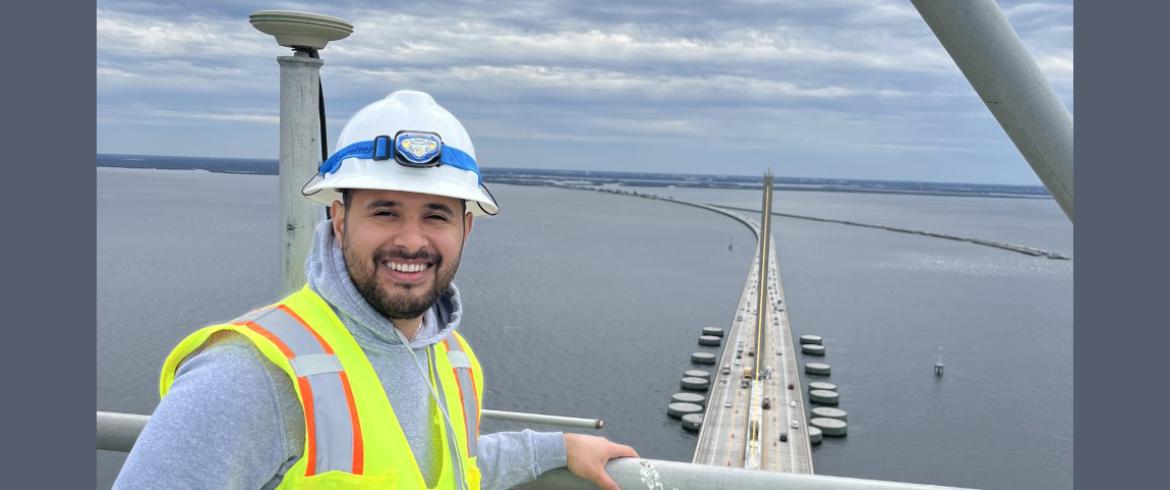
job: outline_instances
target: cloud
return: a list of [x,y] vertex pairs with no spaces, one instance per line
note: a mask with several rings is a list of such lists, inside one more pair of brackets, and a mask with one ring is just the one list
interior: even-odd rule
[[[322,74],[333,133],[355,110],[397,88],[412,88],[430,91],[477,135],[506,146],[525,140],[572,144],[624,142],[669,149],[719,131],[742,146],[777,155],[792,151],[919,162],[932,152],[970,159],[1001,160],[1007,140],[911,4],[902,0],[730,1],[714,6],[707,1],[687,0],[666,4],[511,0],[397,3],[390,9],[381,1],[353,0],[327,3],[275,2],[261,8],[313,11],[353,20],[355,34],[322,50]],[[276,125],[279,69],[273,58],[291,52],[248,25],[249,6],[223,0],[156,2],[141,0],[100,0],[97,7],[97,111],[99,127],[182,126],[181,134],[194,134],[218,124],[259,130]],[[1059,95],[1071,104],[1073,66],[1071,1],[1002,1],[1005,12]],[[257,153],[258,149],[215,146],[220,156]],[[513,166],[540,166],[540,160],[511,162]],[[968,129],[956,136],[955,125]]]
[[269,56],[272,52],[271,39],[251,28],[246,19],[229,19],[192,16],[179,19],[173,19],[97,8],[96,32],[99,56],[154,58],[184,57],[190,59],[215,59],[226,60],[241,56]]
[[99,116],[99,121],[111,123],[138,125],[171,125],[188,126],[211,122],[223,122],[268,125],[279,125],[279,116],[275,111],[263,112],[231,112],[209,111],[192,111],[129,106],[112,111],[104,116]]
[[1051,54],[1037,58],[1037,63],[1048,79],[1052,80],[1071,82],[1073,78],[1074,72],[1073,54],[1070,51],[1065,53]]
[[898,153],[910,152],[935,154],[942,153],[958,153],[975,154],[979,151],[973,148],[957,145],[914,143],[916,144],[894,143],[856,143],[857,147],[864,149]]
[[1031,27],[1035,25],[1058,20],[1071,20],[1073,13],[1073,6],[1066,2],[1022,2],[1014,5],[1010,5],[1003,9],[1005,15],[1016,29]]
[[778,80],[727,75],[689,76],[674,74],[642,75],[619,71],[584,68],[569,68],[523,65],[507,66],[474,65],[431,69],[417,68],[337,68],[330,76],[353,84],[375,86],[404,86],[411,82],[439,91],[463,91],[487,98],[558,98],[564,100],[638,100],[648,102],[706,102],[714,104],[733,102],[737,105],[748,103],[776,103],[786,99],[834,99],[856,97],[907,97],[909,92],[891,89],[804,84]]
[[535,30],[497,24],[479,19],[450,20],[446,18],[420,17],[394,12],[372,12],[355,23],[355,34],[329,53],[352,65],[385,65],[388,59],[407,66],[444,66],[482,63],[485,59],[497,64],[589,67],[638,72],[665,66],[687,71],[728,72],[806,64],[811,66],[906,71],[936,71],[947,68],[949,59],[932,44],[931,39],[914,39],[864,31],[843,32],[839,29],[806,29],[784,24],[763,28],[749,25],[727,30],[688,34],[653,25],[594,25],[555,30]]

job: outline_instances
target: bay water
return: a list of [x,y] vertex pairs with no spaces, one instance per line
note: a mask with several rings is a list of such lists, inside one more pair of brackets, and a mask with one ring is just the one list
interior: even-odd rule
[[[823,335],[843,408],[849,411],[850,436],[828,440],[813,451],[816,473],[987,488],[1069,488],[1072,483],[1072,262],[1036,258],[977,245],[835,224],[776,217],[775,239],[794,332]],[[750,264],[755,239],[746,227],[726,217],[694,208],[634,197],[546,187],[495,185],[503,213],[476,221],[457,278],[467,311],[462,329],[485,366],[485,408],[605,419],[604,436],[634,446],[643,457],[690,461],[696,439],[664,412],[693,351],[707,350],[695,344],[701,327],[729,325]],[[97,172],[97,409],[149,414],[157,403],[157,371],[167,352],[188,332],[278,299],[277,178],[273,176],[98,167]],[[1072,255],[1072,229],[1052,200],[949,197],[780,191],[775,210],[938,231],[1042,247]],[[664,189],[646,191],[697,201],[758,208],[759,191]],[[97,488],[109,488],[125,455],[98,450]],[[939,347],[943,348],[947,374],[937,379],[931,372]],[[486,421],[485,431],[519,429],[519,425]]]

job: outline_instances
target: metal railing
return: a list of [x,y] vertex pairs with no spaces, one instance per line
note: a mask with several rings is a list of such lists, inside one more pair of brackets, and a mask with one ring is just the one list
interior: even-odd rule
[[[625,458],[612,460],[606,466],[606,471],[622,489],[671,490],[708,490],[725,489],[729,490],[780,489],[812,490],[945,489],[957,488],[907,483],[806,474],[788,473],[704,465],[660,460]],[[596,489],[593,484],[577,477],[564,468],[543,473],[537,480],[515,487],[522,490],[557,489],[561,490]]]
[[[114,412],[96,411],[97,433],[97,449],[102,450],[129,452],[137,438],[149,420],[147,415]],[[484,410],[480,413],[483,418],[506,421],[552,425],[571,428],[598,430],[604,426],[604,420],[493,410]]]
[[[955,487],[946,487],[874,480],[753,470],[649,459],[624,458],[610,461],[605,469],[618,485],[625,489],[644,488],[651,490],[668,489],[760,489],[785,488],[808,490],[879,489],[946,489]],[[146,415],[97,411],[97,450],[128,452],[150,418]],[[537,480],[516,487],[520,489],[595,489],[593,484],[579,478],[563,467],[543,473]],[[523,413],[492,411],[492,418],[528,422],[537,421],[541,423],[568,422],[580,427],[600,428],[603,421]],[[489,411],[485,410],[482,415],[488,417]]]
[[591,419],[517,412],[490,410],[484,409],[481,413],[482,417],[502,421],[509,421],[527,423],[534,423],[552,425],[564,427],[597,430],[603,429],[604,421],[600,419]]

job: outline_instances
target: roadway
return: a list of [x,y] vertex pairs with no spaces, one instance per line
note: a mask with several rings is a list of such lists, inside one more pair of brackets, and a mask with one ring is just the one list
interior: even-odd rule
[[[733,321],[724,338],[724,348],[709,392],[705,418],[693,459],[693,463],[799,473],[813,473],[813,468],[798,364],[785,305],[771,232],[770,214],[763,214],[761,222],[744,218],[757,234],[758,244]],[[766,178],[762,209],[770,211],[772,194]],[[745,378],[744,367],[752,367],[750,378]],[[764,398],[769,400],[770,409],[762,408]],[[765,294],[759,294],[758,287],[762,282]],[[766,256],[765,267],[760,267],[762,256]],[[787,434],[787,441],[780,441],[780,434]]]

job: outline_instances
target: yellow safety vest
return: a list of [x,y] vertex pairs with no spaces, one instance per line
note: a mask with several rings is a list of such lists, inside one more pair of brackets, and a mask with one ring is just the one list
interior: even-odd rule
[[[344,488],[417,489],[426,488],[425,481],[378,377],[364,353],[325,301],[307,286],[275,304],[254,311],[227,324],[205,327],[188,336],[173,350],[164,363],[160,384],[160,395],[165,397],[174,381],[179,364],[203,346],[213,334],[223,331],[235,331],[250,340],[267,359],[290,375],[305,416],[305,445],[303,455],[286,473],[279,488],[340,489]],[[431,423],[439,428],[444,448],[440,463],[441,471],[435,489],[479,488],[481,478],[476,463],[483,380],[479,363],[465,340],[454,331],[449,338],[427,349],[431,380],[450,418],[449,426],[437,412]],[[452,439],[458,453],[453,456]]]

